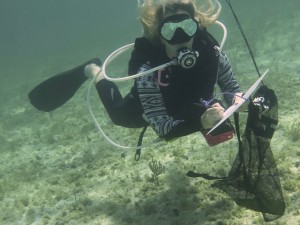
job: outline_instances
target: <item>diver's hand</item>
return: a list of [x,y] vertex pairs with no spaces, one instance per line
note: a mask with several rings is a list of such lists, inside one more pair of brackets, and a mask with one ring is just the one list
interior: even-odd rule
[[223,107],[218,103],[216,103],[212,105],[211,108],[208,108],[201,117],[201,123],[203,128],[206,129],[212,128],[217,122],[223,118],[224,112],[225,111]]

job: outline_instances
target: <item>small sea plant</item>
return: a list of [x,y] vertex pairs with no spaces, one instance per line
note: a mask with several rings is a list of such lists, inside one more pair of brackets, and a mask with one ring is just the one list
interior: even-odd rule
[[152,172],[152,178],[151,180],[157,185],[159,185],[158,176],[163,173],[165,172],[165,167],[158,161],[153,159],[153,156],[152,159],[150,163],[149,162],[149,167]]

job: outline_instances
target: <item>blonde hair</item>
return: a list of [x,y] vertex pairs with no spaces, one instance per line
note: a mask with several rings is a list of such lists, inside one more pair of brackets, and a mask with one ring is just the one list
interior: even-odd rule
[[143,27],[144,35],[150,41],[155,44],[159,44],[160,42],[159,27],[165,13],[175,12],[180,9],[185,10],[194,18],[198,21],[200,25],[206,27],[216,21],[219,15],[221,10],[221,6],[218,0],[138,0],[138,4],[140,16],[140,20]]

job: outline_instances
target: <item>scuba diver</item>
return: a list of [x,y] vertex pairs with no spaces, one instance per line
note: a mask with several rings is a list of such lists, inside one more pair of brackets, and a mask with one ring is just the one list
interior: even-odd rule
[[[29,98],[32,104],[39,110],[49,112],[59,107],[68,101],[88,78],[93,78],[100,98],[113,123],[120,126],[131,128],[143,128],[137,147],[136,160],[140,158],[141,139],[149,124],[161,139],[168,140],[197,132],[201,132],[208,144],[212,146],[231,139],[235,131],[239,144],[237,156],[228,175],[222,178],[189,171],[186,176],[195,177],[200,177],[210,180],[217,180],[211,185],[225,192],[239,205],[262,213],[265,221],[271,221],[283,216],[285,209],[285,205],[275,161],[270,146],[270,142],[278,122],[278,107],[277,98],[273,90],[262,85],[255,94],[253,102],[250,96],[266,74],[268,69],[262,77],[257,68],[253,55],[229,0],[225,0],[230,7],[242,33],[257,71],[260,77],[244,95],[237,82],[228,59],[222,49],[224,42],[220,45],[206,29],[212,24],[216,23],[221,10],[221,6],[218,0],[205,0],[206,6],[200,5],[197,0],[145,0],[139,3],[140,18],[144,33],[142,37],[136,39],[129,63],[128,78],[134,78],[134,83],[129,93],[123,98],[115,82],[105,74],[105,65],[108,59],[102,65],[100,60],[96,58],[68,71],[59,74],[41,83],[29,93]],[[231,114],[226,112],[235,107],[236,112],[248,110],[248,119],[243,137],[241,140],[238,124],[238,113],[234,113],[235,118],[236,132],[228,119]],[[217,97],[215,88],[218,84],[225,101],[226,107]]]
[[227,105],[236,104],[241,100],[241,91],[235,78],[229,61],[224,52],[217,52],[218,42],[207,32],[206,27],[215,22],[221,10],[221,6],[217,0],[214,5],[207,2],[209,8],[203,11],[191,0],[182,0],[178,1],[170,0],[157,2],[149,0],[139,5],[141,22],[144,30],[144,36],[136,39],[129,63],[129,75],[143,72],[170,61],[182,54],[189,53],[193,58],[187,57],[185,64],[170,66],[135,79],[131,92],[123,98],[114,82],[108,80],[104,77],[99,64],[93,63],[85,66],[84,72],[89,77],[97,76],[96,80],[96,87],[101,100],[114,124],[126,127],[143,127],[150,124],[159,137],[168,140],[211,128],[221,119],[225,108],[215,100],[215,86],[218,84],[224,96]]

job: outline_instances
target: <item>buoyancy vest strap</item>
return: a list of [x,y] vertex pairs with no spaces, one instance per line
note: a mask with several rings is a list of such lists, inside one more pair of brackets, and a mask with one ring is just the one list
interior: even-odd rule
[[141,132],[139,138],[136,151],[135,155],[135,159],[137,162],[140,158],[141,152],[141,147],[139,146],[142,146],[142,143],[145,131],[147,130],[148,125],[146,125]]

